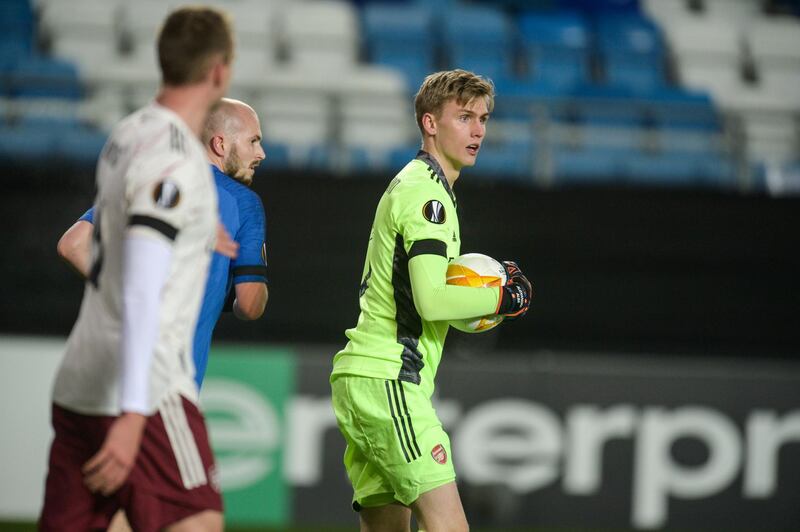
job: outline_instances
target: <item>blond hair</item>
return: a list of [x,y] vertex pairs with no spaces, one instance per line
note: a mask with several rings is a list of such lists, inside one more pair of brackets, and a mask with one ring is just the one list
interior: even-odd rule
[[157,43],[158,56],[164,84],[174,86],[188,85],[201,81],[207,72],[218,55],[226,65],[233,59],[233,35],[229,18],[224,12],[213,8],[203,7],[183,7],[169,14],[160,31]]
[[494,104],[494,86],[491,80],[465,70],[456,69],[448,71],[441,71],[428,75],[423,82],[415,97],[415,113],[418,126],[421,132],[424,132],[422,118],[427,112],[439,117],[445,103],[453,99],[460,105],[467,105],[475,99],[480,97],[485,98],[488,111],[492,111]]

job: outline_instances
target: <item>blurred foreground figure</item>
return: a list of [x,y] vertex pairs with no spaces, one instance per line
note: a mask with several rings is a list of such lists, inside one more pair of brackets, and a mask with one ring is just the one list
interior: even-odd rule
[[39,525],[42,531],[105,529],[116,510],[122,507],[135,531],[176,530],[223,530],[222,503],[204,420],[198,408],[191,347],[202,296],[197,286],[205,283],[212,249],[218,236],[217,194],[199,137],[210,109],[224,96],[230,80],[233,51],[232,30],[225,14],[210,8],[183,8],[169,14],[158,36],[158,54],[163,84],[154,102],[124,119],[113,131],[98,161],[92,258],[80,314],[70,336],[54,386],[52,420],[55,435],[50,454],[44,505]]

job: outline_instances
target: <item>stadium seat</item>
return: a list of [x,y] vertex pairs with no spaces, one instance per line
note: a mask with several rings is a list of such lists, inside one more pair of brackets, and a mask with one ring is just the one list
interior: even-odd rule
[[587,125],[637,127],[643,126],[646,117],[644,100],[635,98],[634,93],[627,88],[617,86],[583,85],[569,93],[572,99],[568,104],[575,120]]
[[618,150],[606,148],[579,148],[559,147],[551,151],[551,164],[552,184],[559,185],[590,184],[608,184],[619,183],[625,175],[625,166],[624,161],[630,156],[630,150]]
[[47,38],[53,38],[65,35],[73,35],[108,34],[119,30],[119,20],[121,4],[118,0],[71,0],[67,2],[56,0],[52,0],[43,4],[40,21],[40,30]]
[[596,45],[602,60],[606,83],[627,87],[639,93],[646,93],[659,89],[665,82],[664,57],[664,47],[658,30],[650,21],[636,14],[608,14],[595,17],[595,35]]
[[627,178],[629,183],[639,185],[650,185],[671,187],[714,186],[727,188],[735,184],[735,175],[732,162],[722,155],[711,152],[703,152],[695,154],[662,152],[632,154],[625,160]]
[[800,22],[794,17],[763,17],[758,19],[747,29],[746,36],[755,65],[759,82],[767,92],[774,94],[776,98],[784,98],[792,102],[800,103],[800,48]]
[[558,88],[567,89],[588,81],[589,75],[587,51],[588,43],[588,33],[584,19],[578,14],[566,12],[543,13],[533,12],[525,12],[518,18],[520,35],[528,69],[528,77]]
[[443,43],[450,68],[463,68],[493,79],[497,79],[513,76],[514,72],[512,44],[513,40],[510,23],[505,13],[498,9],[487,6],[476,7],[465,6],[454,8],[441,22]]
[[247,69],[256,69],[260,71],[273,65],[276,61],[278,56],[280,15],[285,6],[283,0],[211,0],[209,4],[224,9],[231,17],[236,33],[236,57],[234,70]]
[[485,143],[480,150],[475,166],[464,171],[469,173],[489,178],[495,181],[515,181],[533,184],[534,180],[533,157],[532,147],[522,147],[518,145],[508,145]]
[[292,148],[299,146],[303,149],[328,142],[332,129],[332,96],[327,89],[330,81],[323,72],[299,68],[295,66],[288,68],[275,68],[264,75],[262,89],[250,102],[261,118],[261,124],[265,142],[284,144]]
[[339,128],[340,142],[346,147],[360,147],[372,150],[387,150],[394,146],[402,145],[410,141],[415,134],[414,115],[407,92],[405,80],[397,73],[386,68],[370,67],[362,67],[354,70],[342,79],[336,88],[337,98],[339,105]]
[[39,56],[20,58],[9,72],[10,93],[12,97],[19,97],[30,98],[35,97],[80,99],[83,95],[83,90],[76,67],[72,64],[66,61]]
[[567,10],[577,10],[589,13],[606,13],[621,14],[638,12],[639,8],[639,0],[557,0],[557,4],[560,9]]
[[0,5],[0,47],[7,45],[17,45],[29,52],[33,49],[34,35],[34,16],[29,2],[25,0],[5,0]]
[[795,158],[800,144],[800,129],[796,117],[800,109],[800,97],[795,93],[792,98],[780,97],[760,86],[751,86],[729,93],[727,97],[720,102],[725,112],[736,117],[739,131],[745,139],[744,147],[751,160],[774,163],[781,163]]
[[120,11],[119,20],[122,54],[128,56],[126,61],[155,69],[157,68],[157,63],[155,43],[158,30],[169,11],[170,5],[159,0],[138,0],[134,3],[124,3]]
[[645,111],[647,121],[658,127],[667,128],[680,128],[707,131],[719,131],[723,128],[722,117],[707,92],[665,88],[648,95],[645,101]]
[[285,7],[281,24],[282,37],[287,50],[289,61],[307,68],[330,70],[352,67],[356,63],[359,38],[359,27],[355,8],[349,3],[330,0],[311,0],[303,2],[290,2]]
[[418,87],[425,76],[434,70],[434,61],[437,43],[433,29],[433,10],[421,5],[387,4],[368,4],[364,9],[363,19],[366,54],[373,63],[385,65],[399,70],[405,75],[409,89]]
[[54,151],[57,138],[55,133],[51,133],[46,129],[42,129],[38,127],[14,127],[6,125],[0,127],[0,161],[7,163],[19,163],[30,164],[47,160]]
[[99,157],[107,138],[105,133],[95,130],[87,128],[79,128],[72,131],[71,134],[58,137],[55,144],[55,156],[82,165],[94,165]]
[[643,14],[647,16],[664,27],[671,25],[677,20],[682,20],[695,14],[689,10],[689,6],[687,0],[642,0],[641,10]]
[[716,98],[724,97],[725,92],[733,89],[742,83],[742,42],[740,30],[726,20],[707,16],[692,16],[672,20],[663,28],[670,46],[674,63],[681,83],[688,88],[708,90]]
[[42,11],[40,30],[45,40],[49,42],[52,53],[57,57],[68,60],[75,64],[82,73],[93,72],[114,62],[119,54],[121,30],[119,22],[120,7],[117,1],[91,0],[77,0],[73,2],[52,1],[45,4]]
[[735,27],[741,28],[749,25],[751,21],[757,18],[761,7],[761,0],[703,0],[702,7],[702,16],[719,20],[724,20],[729,24]]
[[289,165],[289,152],[288,148],[285,144],[265,142],[262,141],[262,147],[265,153],[265,159],[261,164],[260,168],[266,168],[267,172],[273,169],[278,169],[287,168]]

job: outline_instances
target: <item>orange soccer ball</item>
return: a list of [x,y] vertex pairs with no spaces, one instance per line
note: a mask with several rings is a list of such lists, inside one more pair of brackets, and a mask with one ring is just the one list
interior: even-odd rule
[[[468,253],[457,258],[447,267],[447,284],[451,285],[471,287],[497,287],[505,285],[507,281],[506,271],[502,264],[489,256],[477,253]],[[501,323],[504,317],[496,315],[489,315],[459,320],[451,320],[450,325],[463,332],[471,333],[488,331]]]

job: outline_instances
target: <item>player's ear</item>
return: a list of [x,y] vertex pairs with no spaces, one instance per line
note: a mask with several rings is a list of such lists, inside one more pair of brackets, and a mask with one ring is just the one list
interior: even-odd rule
[[220,157],[224,157],[226,152],[226,148],[225,143],[223,136],[219,135],[214,135],[210,141],[210,147],[214,154]]
[[435,116],[431,113],[424,113],[421,120],[424,132],[429,135],[435,135],[437,132],[437,125]]

